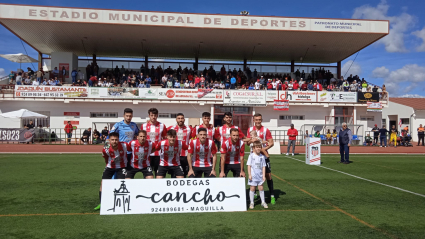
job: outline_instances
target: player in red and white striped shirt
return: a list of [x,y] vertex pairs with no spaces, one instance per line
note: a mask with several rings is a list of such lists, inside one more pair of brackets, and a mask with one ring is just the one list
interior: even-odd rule
[[197,138],[190,141],[188,153],[189,171],[188,175],[191,177],[201,178],[203,173],[205,178],[216,177],[215,167],[217,158],[216,156],[217,150],[216,146],[213,140],[207,138],[207,128],[199,128]]
[[209,112],[203,112],[202,114],[202,118],[203,124],[200,125],[193,128],[191,137],[194,138],[197,136],[199,128],[206,128],[207,130],[207,138],[211,140],[218,139],[218,140],[220,139],[220,135],[217,129],[211,124],[210,125],[211,115]]
[[[263,145],[262,151],[266,151],[275,145],[272,136],[270,132],[266,127],[262,126],[262,116],[260,113],[256,113],[253,117],[254,121],[254,126],[249,128],[248,131],[248,137],[250,137],[249,131],[250,133],[253,129],[257,132],[257,136],[263,141],[267,141],[267,145],[265,146]],[[274,192],[273,179],[272,181],[271,170],[270,159],[268,154],[266,153],[268,152],[262,152],[266,157],[265,161],[266,163],[266,176],[267,184],[270,192],[271,200],[271,204],[275,204]]]
[[217,130],[220,135],[220,140],[222,145],[226,140],[228,140],[230,137],[230,130],[234,128],[238,130],[240,140],[241,139],[247,138],[245,136],[239,128],[239,127],[232,124],[232,121],[233,117],[231,112],[226,112],[223,119],[224,125],[220,127],[219,126]]
[[[167,130],[165,125],[157,121],[158,116],[159,112],[156,108],[150,108],[148,111],[149,118],[150,118],[149,122],[146,123],[141,126],[141,130],[145,130],[147,133],[147,140],[157,144],[158,143],[167,137],[166,136]],[[156,175],[160,159],[158,151],[153,153],[150,156],[150,162],[154,172],[155,172]]]
[[164,178],[168,172],[172,172],[170,173],[173,174],[178,178],[184,178],[184,173],[182,168],[180,164],[180,155],[182,150],[187,150],[188,146],[183,142],[176,139],[177,135],[176,130],[170,129],[167,133],[167,139],[162,141],[158,144],[156,144],[155,150],[158,150],[160,153],[160,163],[158,169],[156,173],[156,178]]
[[150,141],[146,140],[147,132],[143,130],[139,131],[137,136],[137,140],[130,141],[128,144],[128,150],[132,153],[132,157],[130,162],[130,166],[127,170],[126,179],[134,179],[135,174],[141,171],[145,179],[153,179],[152,166],[151,168],[149,155],[150,155],[153,149],[155,149],[155,144]]
[[245,177],[244,167],[244,163],[245,147],[244,143],[239,137],[239,133],[240,135],[239,129],[233,128],[230,131],[230,139],[221,144],[221,158],[220,177],[227,177],[228,171],[232,171],[234,177]]
[[[112,179],[112,178],[116,172],[116,179],[125,179],[127,162],[127,152],[128,150],[127,143],[123,142],[119,142],[119,133],[115,132],[109,134],[110,148],[103,148],[102,153],[102,157],[104,158],[106,166],[103,172],[102,179]],[[99,201],[101,201],[102,183],[99,190]],[[96,210],[100,210],[100,204],[94,209]]]
[[[192,133],[192,129],[189,127],[185,125],[185,119],[183,114],[182,113],[178,113],[176,117],[176,120],[177,124],[173,126],[167,127],[167,131],[172,129],[176,131],[177,133],[177,140],[184,142],[187,145],[189,145],[190,140]],[[180,156],[180,163],[182,168],[183,168],[185,178],[187,176],[189,169],[187,157],[187,150],[182,150]],[[171,175],[172,178],[175,178],[175,175]]]

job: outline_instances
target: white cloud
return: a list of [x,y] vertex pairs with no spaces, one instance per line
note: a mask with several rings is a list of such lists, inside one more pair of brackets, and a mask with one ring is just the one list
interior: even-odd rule
[[361,67],[358,63],[354,62],[354,64],[352,60],[348,60],[342,67],[341,72],[344,77],[344,74],[347,78],[351,73],[354,77],[356,75],[360,76],[362,71],[361,68]]
[[[408,94],[415,89],[425,84],[425,67],[414,64],[410,64],[398,69],[390,72],[384,77],[384,83],[388,92],[391,94],[389,95],[397,96],[403,94]],[[377,67],[373,72],[382,70],[382,67]]]
[[403,98],[425,98],[425,96],[423,96],[416,94],[406,94],[398,97]]
[[2,77],[6,76],[6,74],[4,68],[0,68],[0,77]]
[[384,44],[387,52],[407,52],[404,42],[405,32],[415,24],[416,18],[412,15],[408,14],[404,12],[399,15],[393,16],[387,15],[389,7],[386,0],[382,0],[375,8],[369,5],[365,5],[355,8],[352,18],[359,19],[386,20],[390,20],[390,34],[378,41],[379,44]]
[[421,30],[420,30],[412,32],[412,35],[414,35],[419,38],[421,38],[423,42],[422,43],[422,44],[417,47],[416,50],[419,52],[424,52],[425,50],[425,27]]
[[372,73],[372,77],[375,78],[383,78],[387,77],[390,71],[384,66],[380,67],[378,67],[373,70]]

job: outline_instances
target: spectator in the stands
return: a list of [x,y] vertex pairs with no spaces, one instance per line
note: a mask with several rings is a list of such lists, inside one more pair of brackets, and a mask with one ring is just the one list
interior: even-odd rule
[[288,82],[287,87],[287,89],[288,91],[292,91],[293,89],[293,78],[292,80]]
[[301,86],[301,91],[307,91],[308,85],[304,80]]
[[141,81],[143,82],[139,83],[138,88],[146,88],[145,81]]
[[323,89],[321,84],[317,81],[316,82],[314,86],[314,90],[317,91],[322,91]]
[[150,88],[150,87],[152,83],[152,79],[148,76],[150,75],[146,75],[146,76],[145,80],[146,88]]
[[353,92],[357,92],[357,84],[355,80],[354,80],[350,86],[350,91]]
[[33,80],[35,81],[32,81],[32,85],[35,86],[39,86],[40,85],[38,81],[37,80]]
[[78,71],[76,69],[75,67],[71,73],[72,80],[72,84],[75,84],[77,79],[78,73]]
[[48,85],[48,83],[47,79],[44,78],[42,84],[43,85]]
[[362,81],[362,92],[367,92],[368,85],[364,79]]
[[320,131],[316,131],[314,135],[314,138],[320,138]]
[[9,82],[12,83],[13,83],[15,79],[15,75],[13,71],[10,71],[12,72],[8,75],[9,77]]
[[264,86],[266,86],[266,82],[267,83],[265,78],[263,77],[265,76],[261,76],[260,79],[259,83]]
[[331,83],[331,84],[327,86],[327,91],[334,91],[335,90],[335,86],[334,83]]
[[91,136],[91,128],[89,128],[83,132],[83,135],[81,139],[80,138],[80,142],[83,142],[85,145],[89,143],[89,140]]
[[330,131],[330,129],[328,129],[326,136],[326,140],[327,144],[332,144],[332,135]]
[[36,75],[38,83],[41,84],[44,73],[41,67],[38,72],[37,70],[37,72]]
[[348,84],[348,80],[345,80],[342,85],[342,89],[344,92],[348,92],[350,87],[349,82]]
[[314,86],[311,81],[309,82],[307,87],[308,91],[314,91]]
[[27,76],[24,82],[24,85],[32,85],[32,82],[30,76]]
[[295,80],[293,84],[293,89],[294,91],[298,91],[300,87],[298,83],[297,84],[297,80]]
[[230,80],[230,89],[235,89],[236,84],[236,80],[235,76],[232,76]]

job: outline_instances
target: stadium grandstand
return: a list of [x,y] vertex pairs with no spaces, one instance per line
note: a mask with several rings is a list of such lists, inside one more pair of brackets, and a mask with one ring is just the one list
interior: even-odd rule
[[[368,112],[368,102],[378,102],[387,108],[389,96],[384,86],[373,85],[360,76],[346,75],[341,70],[341,61],[389,34],[389,22],[385,20],[323,19],[239,15],[199,14],[57,7],[5,4],[0,4],[0,21],[2,25],[33,48],[39,53],[37,69],[18,69],[2,80],[2,101],[7,102],[1,110],[6,112],[24,108],[46,115],[46,119],[24,119],[20,121],[1,118],[0,122],[6,127],[22,127],[32,120],[37,120],[37,126],[60,134],[68,121],[78,128],[111,128],[119,116],[125,104],[134,104],[134,120],[139,126],[147,121],[147,109],[154,105],[160,110],[159,118],[167,125],[174,124],[176,114],[183,110],[191,126],[199,125],[201,112],[211,112],[214,126],[221,126],[224,112],[231,111],[234,115],[235,125],[239,125],[244,132],[253,125],[252,115],[259,111],[265,116],[264,123],[285,144],[284,132],[292,124],[302,131],[298,141],[302,143],[304,136],[317,131],[325,132],[346,122],[354,129],[357,142],[361,145],[366,132],[371,130],[374,124],[383,123],[381,114]],[[285,110],[275,110],[275,105],[285,103]],[[115,32],[105,37],[105,32]]]

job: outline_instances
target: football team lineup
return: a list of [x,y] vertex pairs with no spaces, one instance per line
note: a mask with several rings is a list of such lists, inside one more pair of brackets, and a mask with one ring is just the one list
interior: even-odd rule
[[[234,177],[247,177],[250,188],[250,209],[254,209],[254,200],[257,196],[256,189],[258,188],[262,208],[268,208],[265,198],[263,183],[267,182],[270,194],[270,204],[275,204],[273,180],[271,174],[270,158],[267,152],[274,144],[270,131],[262,125],[262,116],[259,112],[253,116],[254,126],[249,128],[246,137],[239,127],[232,124],[232,113],[226,112],[223,119],[223,126],[215,128],[211,123],[211,114],[207,112],[202,113],[202,124],[193,128],[185,125],[184,113],[177,113],[176,118],[177,125],[168,127],[157,121],[159,113],[158,109],[152,108],[148,109],[149,121],[141,126],[140,131],[135,123],[131,121],[133,116],[133,110],[127,107],[124,111],[123,120],[115,124],[109,133],[109,138],[102,152],[106,165],[101,179],[133,179],[138,172],[142,172],[144,179],[165,178],[168,174],[173,178],[203,178],[226,177],[231,171]],[[247,161],[248,173],[245,173],[245,144],[250,146],[250,154]],[[217,157],[218,150],[214,138],[220,142],[219,174],[216,173]],[[99,192],[99,201],[102,201],[102,183]],[[99,211],[101,203],[94,209]]]

